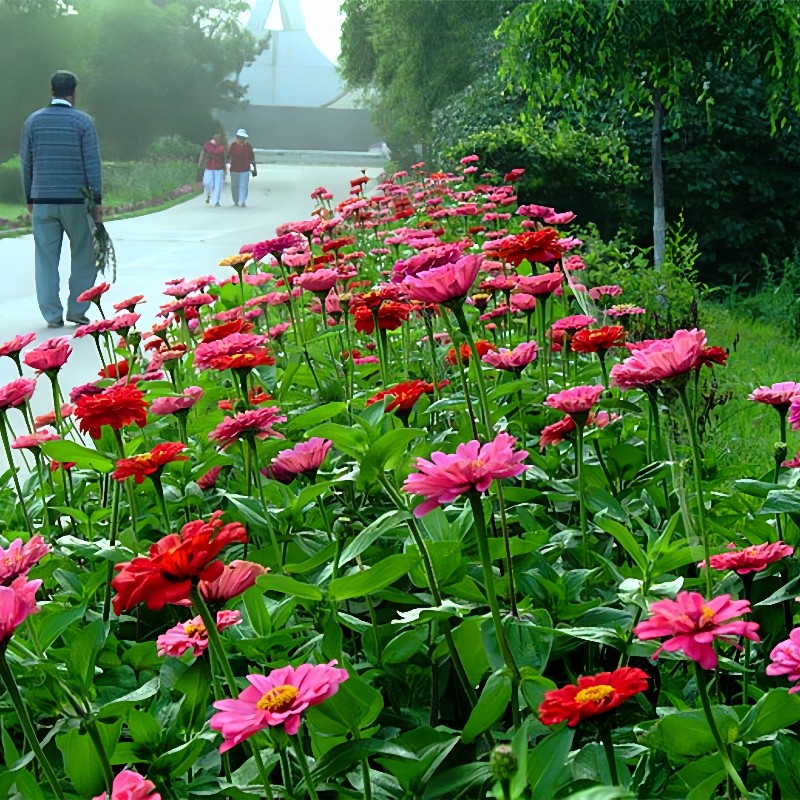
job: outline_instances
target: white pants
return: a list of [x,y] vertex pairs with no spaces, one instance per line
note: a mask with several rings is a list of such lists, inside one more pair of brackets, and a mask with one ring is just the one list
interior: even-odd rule
[[223,180],[223,170],[215,170],[205,169],[203,176],[203,183],[206,196],[211,198],[212,202],[216,205],[220,204],[220,199]]

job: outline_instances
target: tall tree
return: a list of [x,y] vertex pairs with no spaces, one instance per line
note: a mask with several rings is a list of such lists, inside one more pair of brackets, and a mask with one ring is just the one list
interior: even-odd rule
[[433,0],[344,0],[342,7],[345,17],[342,32],[342,53],[340,61],[343,76],[350,89],[364,89],[370,102],[376,127],[391,147],[396,160],[414,160],[413,147],[420,144],[426,150],[432,138],[432,113],[479,75],[482,63],[474,54],[492,42],[490,32],[498,25],[510,3],[506,0],[462,0],[458,3]]
[[655,265],[659,268],[664,258],[665,212],[662,154],[665,114],[673,131],[680,128],[685,107],[704,103],[710,114],[714,101],[713,75],[760,65],[765,88],[766,105],[774,131],[786,124],[788,110],[800,108],[800,24],[796,3],[780,0],[559,0],[520,3],[501,26],[504,71],[513,86],[525,94],[534,108],[547,104],[564,104],[576,110],[605,107],[614,115],[616,109],[637,116],[647,115],[652,121],[651,150],[653,194],[653,232]]

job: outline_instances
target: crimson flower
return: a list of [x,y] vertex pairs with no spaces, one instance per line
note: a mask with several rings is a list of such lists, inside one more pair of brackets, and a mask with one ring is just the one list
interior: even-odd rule
[[639,623],[634,629],[634,633],[642,640],[668,637],[652,656],[655,660],[663,649],[669,652],[682,651],[688,658],[696,662],[704,669],[713,669],[717,663],[717,656],[713,647],[715,640],[732,643],[730,636],[741,636],[756,642],[760,641],[757,631],[759,623],[742,621],[736,618],[750,612],[750,603],[745,600],[732,601],[727,593],[706,601],[698,592],[683,591],[678,593],[675,600],[665,599],[650,604],[651,617]]
[[[456,355],[456,351],[453,346],[448,350],[445,356],[445,360],[451,365],[456,366],[459,362],[459,357],[464,364],[468,363],[471,357],[471,350],[468,343],[465,343],[460,346],[458,355]],[[488,353],[497,349],[495,345],[486,340],[480,339],[475,341],[475,346],[478,356],[482,359]]]
[[282,434],[274,430],[273,426],[278,423],[285,422],[287,418],[279,413],[279,408],[275,406],[248,410],[225,419],[213,430],[208,435],[209,440],[218,442],[223,450],[243,438],[251,437],[261,440],[269,437],[284,438]]
[[387,397],[393,398],[386,406],[386,412],[396,410],[410,412],[413,407],[423,394],[431,394],[434,390],[434,384],[418,380],[410,380],[395,385],[379,392],[366,401],[367,406],[381,401]]
[[414,516],[421,517],[438,506],[451,503],[458,497],[472,491],[484,493],[495,479],[514,477],[523,473],[527,467],[522,463],[529,453],[524,450],[515,451],[516,438],[502,431],[494,440],[483,445],[476,440],[457,445],[455,454],[449,454],[439,451],[432,453],[430,461],[419,457],[414,464],[418,471],[409,475],[402,488],[407,493],[426,497],[425,501],[414,509]]
[[143,602],[152,610],[159,610],[167,604],[176,604],[187,601],[190,589],[200,581],[213,581],[224,573],[224,563],[217,559],[223,548],[230,544],[248,542],[245,527],[237,522],[222,525],[222,511],[215,511],[208,522],[195,520],[184,525],[180,534],[169,534],[151,546],[148,555],[115,565],[118,572],[111,584],[117,593],[114,598],[114,610],[118,614]]
[[83,292],[77,298],[77,302],[93,302],[98,303],[100,297],[111,288],[109,283],[103,282]]
[[495,255],[509,263],[519,266],[524,259],[530,262],[547,262],[557,260],[563,251],[558,242],[560,235],[557,231],[551,228],[544,228],[537,231],[530,231],[506,237],[498,242],[491,242],[484,246],[484,251],[488,254]]
[[580,353],[596,353],[603,354],[611,348],[623,345],[626,337],[626,332],[622,326],[604,326],[597,329],[591,329],[585,328],[574,333],[570,344],[572,351]]
[[130,366],[128,360],[124,359],[116,363],[110,364],[103,368],[97,373],[100,378],[107,378],[117,380],[126,377],[129,373]]
[[546,692],[538,710],[539,719],[545,725],[553,725],[566,721],[569,727],[575,727],[582,721],[615,709],[632,696],[648,689],[648,676],[639,668],[623,667],[610,672],[604,672],[591,676],[578,677],[577,685],[568,685],[558,689]]
[[[710,568],[721,571],[733,570],[742,575],[763,570],[769,565],[793,554],[795,548],[778,541],[773,543],[765,543],[753,545],[737,551],[735,545],[730,543],[726,552],[710,556]],[[705,567],[707,562],[703,561],[698,564],[699,567]]]
[[[392,301],[383,301],[378,308],[377,316],[379,330],[396,330],[408,319],[413,309],[409,304]],[[375,322],[373,313],[367,305],[358,305],[353,312],[354,320],[354,327],[357,332],[372,334],[375,328]]]
[[144,302],[146,302],[143,295],[135,295],[113,305],[113,309],[118,312],[123,311],[133,312],[136,306]]
[[79,421],[80,430],[95,439],[100,439],[102,426],[107,425],[116,430],[131,424],[135,424],[142,428],[146,425],[146,403],[143,393],[133,385],[115,385],[97,393],[80,395],[76,400],[75,415]]
[[177,442],[168,442],[156,445],[150,452],[136,455],[128,458],[119,459],[116,463],[116,468],[112,474],[112,478],[121,482],[130,477],[134,478],[136,484],[142,484],[146,477],[156,473],[160,474],[166,464],[179,461],[187,461],[188,457],[180,454],[187,448],[185,444]]
[[253,328],[252,323],[248,322],[241,317],[237,318],[229,322],[207,328],[203,333],[201,341],[204,343],[221,340],[230,335],[236,333],[248,334]]

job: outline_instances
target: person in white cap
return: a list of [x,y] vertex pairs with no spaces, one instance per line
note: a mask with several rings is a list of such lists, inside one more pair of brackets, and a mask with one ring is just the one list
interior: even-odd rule
[[250,176],[256,176],[257,172],[253,149],[248,140],[248,135],[245,129],[239,128],[236,132],[235,139],[229,147],[228,160],[230,165],[231,191],[233,201],[235,206],[245,207],[248,194]]

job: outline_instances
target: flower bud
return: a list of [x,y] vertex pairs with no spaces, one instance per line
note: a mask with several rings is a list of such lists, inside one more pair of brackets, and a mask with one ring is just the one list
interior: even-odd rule
[[499,781],[507,781],[511,779],[517,770],[517,759],[511,747],[505,744],[501,744],[494,747],[490,755],[490,768],[495,779]]
[[784,442],[776,442],[774,445],[774,459],[777,464],[781,464],[786,458],[788,451],[788,445]]

